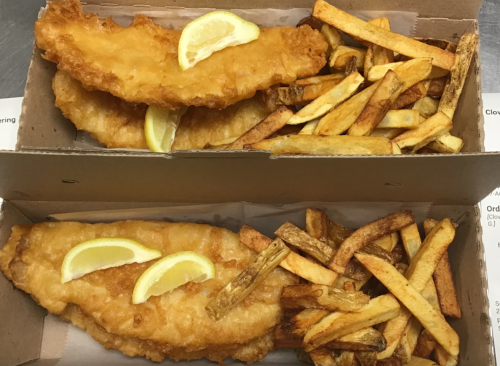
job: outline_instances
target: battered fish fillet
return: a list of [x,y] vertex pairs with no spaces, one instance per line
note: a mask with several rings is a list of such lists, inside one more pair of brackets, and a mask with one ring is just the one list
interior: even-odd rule
[[[297,277],[282,269],[276,269],[239,305],[220,321],[214,322],[208,317],[205,308],[210,299],[233,278],[252,262],[256,254],[240,243],[238,235],[227,230],[206,225],[186,223],[170,223],[150,221],[126,221],[107,224],[86,224],[75,222],[47,223],[13,227],[11,237],[0,253],[0,267],[6,276],[19,288],[30,294],[40,305],[85,330],[107,349],[118,349],[128,356],[143,356],[158,362],[168,357],[178,360],[206,358],[221,363],[226,356],[248,362],[260,361],[273,346],[272,328],[279,322],[282,312],[279,300],[282,287],[297,282]],[[134,239],[148,247],[160,250],[165,255],[187,250],[203,254],[214,262],[216,273],[215,278],[201,283],[189,283],[161,296],[153,297],[143,304],[133,305],[131,301],[133,289],[138,278],[154,261],[141,264],[132,264],[94,272],[64,284],[60,283],[60,271],[63,258],[70,249],[81,242],[98,237],[124,237]]]
[[[147,105],[143,104],[136,105],[124,101],[105,92],[86,90],[79,81],[73,78],[66,72],[59,70],[54,77],[52,85],[56,98],[55,105],[60,108],[64,116],[72,121],[77,129],[88,132],[101,143],[110,148],[148,149],[144,133],[144,123]],[[173,145],[171,150],[192,149],[202,149],[206,144],[241,135],[268,116],[264,108],[264,104],[261,94],[257,93],[253,98],[243,100],[222,110],[212,109],[205,107],[189,107],[186,113],[182,116]]]
[[136,15],[130,27],[122,27],[109,18],[102,20],[95,14],[84,14],[79,0],[51,1],[45,16],[35,23],[35,36],[38,47],[45,51],[43,57],[56,63],[59,69],[67,71],[71,76],[81,81],[86,88],[106,91],[129,102],[142,103],[168,109],[176,109],[184,105],[206,106],[212,108],[224,108],[240,100],[252,97],[257,90],[264,90],[277,83],[289,83],[299,78],[315,75],[326,63],[325,55],[327,44],[320,33],[307,26],[295,27],[278,27],[262,29],[258,39],[246,44],[227,48],[215,53],[186,71],[180,71],[177,50],[181,32],[162,28],[144,15]]

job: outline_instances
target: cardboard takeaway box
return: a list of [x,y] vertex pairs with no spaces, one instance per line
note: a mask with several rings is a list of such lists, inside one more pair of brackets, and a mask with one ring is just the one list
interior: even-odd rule
[[[0,225],[0,246],[6,244],[12,225],[46,221],[49,215],[59,213],[162,206],[174,203],[213,203],[246,201],[262,203],[287,203],[311,201],[328,202],[364,202],[368,211],[372,202],[433,203],[428,216],[437,219],[448,217],[460,223],[454,243],[450,250],[450,259],[463,314],[462,319],[450,322],[461,338],[461,366],[493,365],[492,343],[479,212],[476,204],[500,184],[500,153],[483,154],[479,58],[475,56],[455,119],[454,133],[467,141],[463,153],[454,155],[417,156],[285,157],[271,158],[267,152],[178,152],[170,154],[75,149],[75,130],[53,105],[54,97],[49,86],[56,67],[41,59],[39,51],[35,48],[27,86],[19,135],[18,152],[0,151],[0,197],[5,198]],[[57,349],[65,339],[56,331],[51,339],[55,347],[52,352],[40,353],[46,312],[27,295],[13,287],[4,277],[0,275],[0,365],[11,366],[26,363],[41,366],[55,365]],[[466,31],[476,31],[480,0],[462,1],[403,0],[396,3],[384,0],[338,0],[334,4],[345,10],[392,10],[413,11],[419,14],[415,36],[456,39]],[[141,0],[119,0],[113,4],[90,0],[89,5],[94,10],[137,12],[163,10],[168,6],[230,9],[236,6],[232,0]],[[290,0],[274,1],[257,0],[250,2],[239,2],[237,7],[258,8],[283,8],[312,7],[313,1]],[[275,357],[272,364],[289,364]],[[78,366],[88,366],[84,359]]]
[[[118,201],[134,192],[134,199],[142,201],[160,200],[172,202],[238,200],[273,202],[288,202],[298,199],[297,190],[308,191],[307,199],[331,201],[371,200],[378,194],[386,195],[392,200],[417,200],[423,191],[432,202],[450,202],[457,199],[457,188],[459,184],[475,191],[478,178],[488,171],[495,175],[500,174],[488,168],[500,161],[500,153],[484,153],[479,53],[474,57],[454,120],[453,134],[464,139],[465,145],[461,154],[414,155],[410,156],[285,156],[272,157],[266,151],[177,151],[170,154],[158,154],[142,150],[124,151],[86,147],[76,141],[76,130],[54,105],[51,81],[56,69],[56,65],[41,58],[40,51],[35,45],[27,83],[16,152],[0,152],[3,173],[18,174],[30,179],[19,179],[15,190],[11,182],[4,182],[3,187],[10,185],[15,199],[36,199],[42,195],[53,200],[92,199]],[[462,1],[403,0],[396,2],[377,0],[367,2],[360,0],[339,0],[331,2],[345,11],[382,11],[391,17],[390,11],[412,12],[416,17],[414,36],[441,38],[457,41],[464,32],[477,32],[477,16],[482,0]],[[294,0],[238,2],[227,0],[118,0],[112,1],[88,0],[85,9],[105,16],[112,15],[129,16],[135,13],[145,13],[154,18],[156,14],[168,15],[172,8],[209,8],[230,9],[239,8],[312,9],[313,0]],[[95,188],[91,198],[82,196],[90,187]],[[240,185],[247,187],[245,197],[239,197]],[[47,187],[56,185],[49,196],[45,196]],[[61,185],[62,180],[74,184],[70,187]],[[399,17],[392,13],[393,21]],[[141,189],[146,184],[149,188]]]

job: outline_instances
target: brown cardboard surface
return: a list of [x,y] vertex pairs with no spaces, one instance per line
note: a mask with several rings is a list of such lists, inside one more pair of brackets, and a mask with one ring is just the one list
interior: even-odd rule
[[286,203],[302,201],[364,201],[371,202],[390,201],[413,202],[432,202],[436,204],[476,204],[500,184],[500,170],[492,168],[500,165],[500,154],[486,153],[453,155],[401,156],[325,158],[306,157],[270,158],[264,152],[248,158],[244,152],[223,154],[208,153],[204,158],[204,152],[180,153],[169,156],[158,154],[106,154],[88,153],[82,154],[19,152],[2,152],[0,156],[0,196],[10,200],[51,201],[126,201],[193,203],[231,202],[244,201],[263,203]]
[[[492,341],[490,333],[490,320],[488,314],[488,301],[486,291],[487,285],[484,271],[483,250],[479,217],[476,206],[444,206],[432,206],[428,217],[439,219],[447,216],[459,223],[455,239],[449,249],[451,263],[459,300],[462,310],[462,319],[450,321],[460,337],[461,341],[459,366],[494,365],[492,350]],[[32,341],[26,335],[27,326],[23,319],[30,319],[39,307],[35,305],[33,301],[26,296],[27,300],[34,305],[29,307],[12,306],[10,298],[0,297],[0,308],[10,304],[9,315],[19,328],[23,330],[24,337],[18,340],[18,347],[28,347]],[[7,202],[5,206],[3,218],[0,227],[0,248],[10,234],[10,226],[15,223],[26,223],[23,207]],[[88,202],[76,207],[82,209],[85,205],[94,209],[115,209],[123,207],[123,203],[106,203]],[[44,203],[33,203],[21,202],[30,210],[33,215],[41,217],[46,214],[47,207],[43,207]],[[50,332],[53,342],[61,345],[65,337],[66,328],[51,326]],[[73,203],[64,202],[60,203],[52,202],[50,207],[60,211],[70,209]],[[53,358],[37,360],[30,364],[40,366],[51,366],[55,363]],[[7,366],[19,365],[22,361],[10,359],[8,363],[1,363]],[[52,354],[60,354],[61,348],[54,344],[52,350]],[[39,350],[40,340],[38,337],[36,344],[35,350]],[[1,355],[6,354],[4,349],[0,349]],[[20,295],[21,291],[17,290],[12,292]],[[366,210],[370,210],[370,205],[366,204]],[[23,353],[29,348],[23,348]],[[199,364],[206,364],[202,360]],[[139,205],[138,202],[131,205]]]
[[[0,330],[0,354],[1,364],[6,366],[13,365],[18,365],[31,360],[38,358],[40,350],[43,326],[43,318],[47,312],[46,310],[36,304],[30,296],[23,292],[18,290],[2,275],[0,275]],[[31,222],[9,202],[4,201],[2,208],[2,215],[0,223],[0,245],[3,246],[10,236],[11,227],[20,224],[30,224]]]
[[[329,2],[346,11],[363,9],[364,10],[398,10],[418,12],[423,16],[428,17],[436,17],[456,19],[476,19],[483,0],[460,1],[446,0],[437,1],[429,0],[403,0],[396,2],[385,0],[373,0],[368,2],[363,0],[329,0]],[[191,7],[195,8],[210,7],[217,7],[223,9],[230,9],[235,7],[235,0],[121,0],[85,0],[87,4],[124,5],[149,6],[160,6]],[[281,0],[270,2],[267,0],[254,0],[250,2],[238,2],[238,8],[273,8],[310,7],[314,4],[315,0]]]

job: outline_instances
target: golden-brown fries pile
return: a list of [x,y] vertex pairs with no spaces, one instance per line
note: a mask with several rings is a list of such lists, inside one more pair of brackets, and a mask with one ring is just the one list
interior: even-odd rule
[[218,320],[247,295],[277,264],[302,278],[301,284],[284,287],[281,296],[281,303],[284,310],[283,318],[275,330],[274,349],[295,348],[299,360],[319,366],[403,366],[457,365],[460,339],[444,317],[460,318],[461,314],[451,273],[447,249],[454,239],[456,225],[446,218],[440,221],[428,219],[424,222],[425,241],[422,239],[411,211],[398,211],[353,230],[344,228],[341,224],[331,221],[323,211],[311,208],[306,210],[305,231],[288,221],[276,230],[274,241],[246,225],[240,231],[240,242],[259,253],[255,263],[245,270],[211,301],[218,306],[210,305],[206,309],[213,320]]
[[[330,73],[300,80],[288,85],[277,85],[264,93],[266,108],[274,113],[230,144],[225,143],[215,144],[218,149],[259,149],[271,151],[273,155],[292,154],[327,155],[424,153],[458,153],[464,144],[462,139],[449,133],[453,126],[453,118],[478,40],[477,34],[464,34],[458,44],[442,40],[411,38],[391,32],[389,18],[377,18],[366,22],[342,11],[322,0],[318,0],[313,7],[313,15],[298,24],[309,24],[320,31],[329,45],[327,53]],[[359,43],[359,47],[351,47],[344,44],[340,31]],[[286,133],[278,132],[285,124],[300,126],[300,130]],[[291,107],[285,113],[284,106]],[[295,112],[295,107],[302,107]]]

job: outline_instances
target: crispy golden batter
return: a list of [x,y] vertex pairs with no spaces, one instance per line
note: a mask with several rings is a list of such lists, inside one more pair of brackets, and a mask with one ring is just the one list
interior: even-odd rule
[[327,45],[320,33],[306,25],[299,28],[286,27],[263,28],[258,39],[247,44],[227,48],[216,53],[186,71],[181,71],[178,64],[177,48],[181,32],[162,28],[144,15],[137,15],[130,27],[122,27],[109,18],[102,20],[96,14],[84,14],[79,0],[50,1],[46,15],[35,23],[35,35],[38,47],[45,51],[43,57],[58,64],[58,68],[66,71],[73,77],[81,81],[86,88],[107,91],[129,102],[143,103],[169,109],[176,109],[183,105],[207,106],[213,108],[224,108],[240,100],[252,97],[257,90],[264,90],[277,83],[288,83],[300,78],[314,75],[326,64],[325,53]]
[[[30,294],[42,306],[88,332],[107,349],[118,349],[130,356],[144,356],[158,362],[167,356],[177,360],[207,357],[218,362],[229,356],[248,362],[261,360],[273,346],[270,333],[279,321],[282,313],[279,300],[282,287],[296,283],[296,277],[285,270],[276,269],[241,303],[221,320],[214,322],[208,317],[205,308],[210,299],[234,277],[253,261],[256,254],[240,243],[238,235],[227,230],[204,225],[185,223],[169,223],[149,221],[129,221],[107,224],[85,224],[74,222],[50,223],[14,227],[11,238],[0,252],[0,267],[5,274],[16,286]],[[148,247],[160,250],[166,255],[185,250],[192,250],[209,257],[215,264],[216,274],[215,278],[199,284],[189,283],[167,294],[149,299],[146,303],[135,305],[131,303],[132,292],[138,278],[154,261],[141,264],[132,264],[94,272],[64,284],[60,283],[60,269],[64,257],[69,250],[79,243],[97,237],[124,237],[136,240]]]
[[[54,77],[52,86],[56,97],[55,105],[60,108],[64,116],[72,121],[79,130],[87,131],[102,144],[109,148],[119,148],[148,149],[144,132],[144,124],[147,105],[143,104],[136,105],[124,101],[106,92],[85,90],[80,82],[70,76],[66,72],[59,70]],[[269,115],[264,109],[264,103],[259,93],[252,98],[241,101],[222,110],[212,109],[205,107],[190,107],[182,117],[172,148],[173,150],[186,149],[202,149],[206,144],[216,142],[231,137],[236,137],[243,134]]]

